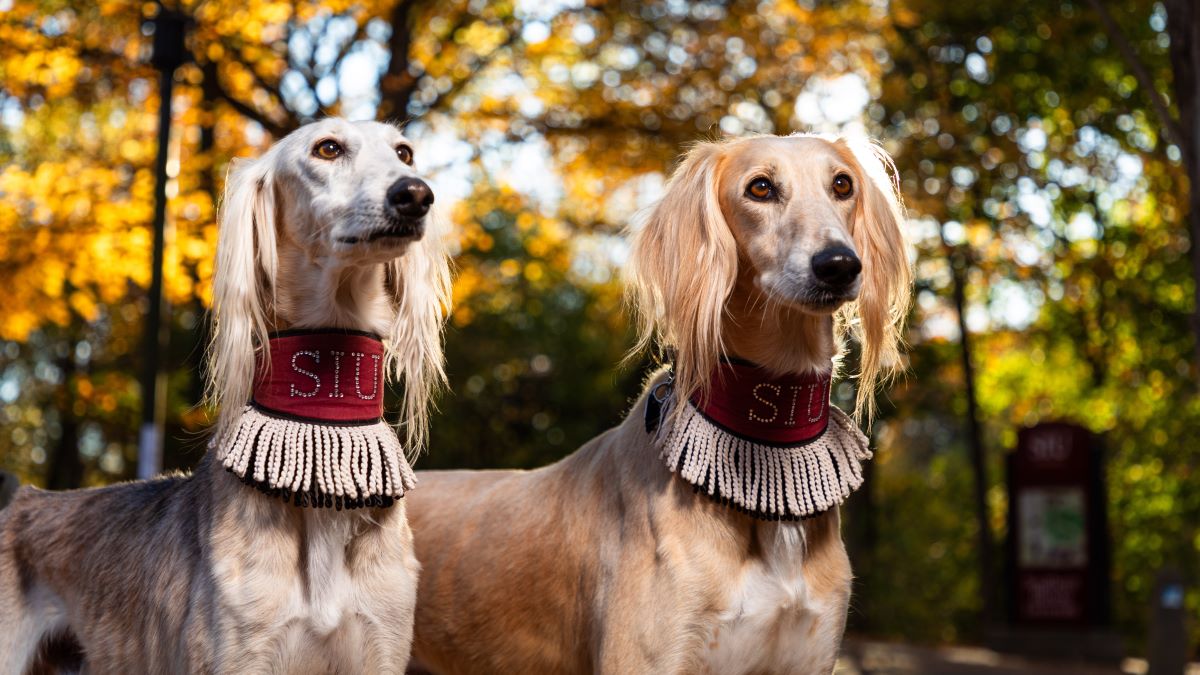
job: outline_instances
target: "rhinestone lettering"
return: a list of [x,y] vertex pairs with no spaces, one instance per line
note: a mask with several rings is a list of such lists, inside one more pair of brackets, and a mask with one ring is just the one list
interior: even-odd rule
[[771,423],[778,417],[779,411],[778,407],[772,402],[764,398],[760,394],[760,389],[769,389],[777,398],[780,393],[780,386],[767,383],[760,383],[755,386],[753,390],[753,395],[756,400],[771,408],[770,417],[763,417],[757,414],[753,408],[748,409],[748,417],[750,421],[766,423]]
[[341,358],[346,353],[337,351],[330,351],[334,358],[334,373],[333,388],[329,395],[330,398],[340,398],[344,396],[340,391],[340,362]]
[[364,395],[361,388],[361,358],[366,355],[357,351],[350,354],[355,358],[355,390],[359,398],[365,400],[372,400],[377,396],[378,392],[380,356],[376,355],[371,355],[374,365],[374,371],[372,378],[374,388],[370,395]]
[[320,389],[321,383],[318,375],[299,366],[296,362],[300,356],[308,356],[312,357],[315,363],[320,364],[319,352],[304,350],[295,352],[292,356],[291,360],[291,364],[294,371],[312,378],[315,384],[313,390],[308,392],[301,391],[293,384],[290,385],[290,397],[310,397],[315,396]]

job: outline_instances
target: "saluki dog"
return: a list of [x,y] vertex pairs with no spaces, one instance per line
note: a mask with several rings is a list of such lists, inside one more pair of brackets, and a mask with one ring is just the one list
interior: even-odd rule
[[[330,118],[300,128],[279,141],[258,159],[237,164],[230,173],[221,209],[213,293],[215,324],[207,371],[209,400],[221,404],[214,440],[194,473],[95,489],[53,493],[25,487],[0,515],[0,673],[26,673],[51,642],[74,642],[88,673],[403,673],[410,654],[418,566],[401,493],[406,463],[381,464],[381,448],[401,448],[395,429],[383,425],[387,443],[360,444],[349,426],[327,428],[336,471],[311,479],[291,465],[286,484],[267,484],[283,470],[273,463],[294,449],[277,430],[286,418],[255,412],[246,403],[274,396],[285,405],[320,403],[322,414],[380,410],[384,378],[404,381],[401,428],[410,453],[424,442],[428,398],[442,379],[441,327],[449,289],[449,268],[432,205],[433,193],[414,168],[412,144],[392,125]],[[315,328],[379,351],[350,354],[300,351],[291,356],[292,392],[271,394],[257,384],[280,367],[273,343],[280,336],[302,339]],[[252,437],[236,438],[229,434],[249,414],[256,423]],[[246,476],[239,478],[235,441],[249,453]],[[354,465],[375,481],[354,483]]]
[[[655,374],[627,418],[557,464],[531,471],[425,472],[408,509],[423,573],[418,592],[413,659],[440,673],[573,673],[648,674],[831,673],[838,655],[850,596],[851,568],[840,536],[837,503],[862,481],[857,461],[869,457],[861,431],[839,409],[828,410],[829,378],[846,334],[859,342],[856,413],[869,420],[876,383],[899,368],[899,335],[910,297],[910,267],[901,230],[902,209],[889,158],[874,144],[833,137],[799,135],[702,142],[688,152],[660,200],[632,233],[630,296],[641,318],[641,349],[655,344],[671,365]],[[829,428],[861,445],[829,454],[786,455],[810,446],[770,443],[795,437],[794,419],[813,425],[809,437]],[[752,441],[733,433],[743,423],[761,425],[762,437]],[[679,439],[685,455],[666,457],[673,439]],[[750,378],[751,387],[738,390],[737,378]]]

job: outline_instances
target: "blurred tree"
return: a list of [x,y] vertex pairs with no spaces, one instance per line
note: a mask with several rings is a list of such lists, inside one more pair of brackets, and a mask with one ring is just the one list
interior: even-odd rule
[[[1200,12],[1194,3],[1187,0],[1166,0],[1162,6],[1165,10],[1174,95],[1178,116],[1171,114],[1169,97],[1161,92],[1143,60],[1105,4],[1099,0],[1089,0],[1089,5],[1101,22],[1108,36],[1121,53],[1129,70],[1148,99],[1160,125],[1163,139],[1174,146],[1183,158],[1183,164],[1187,171],[1189,190],[1188,222],[1191,242],[1200,241],[1200,190],[1194,189],[1200,182]],[[1192,246],[1193,305],[1192,322],[1194,352],[1193,365],[1195,373],[1200,377],[1200,246]]]
[[[1180,441],[1200,435],[1200,404],[1194,396],[1188,317],[1195,309],[1183,219],[1188,149],[1164,144],[1153,91],[1178,90],[1163,103],[1184,124],[1189,114],[1174,17],[1188,3],[1129,0],[1104,4],[1147,75],[1135,75],[1102,16],[1079,0],[954,3],[909,0],[844,2],[621,0],[603,3],[376,0],[361,3],[198,0],[167,4],[190,16],[193,60],[177,74],[166,280],[173,308],[168,459],[184,467],[200,455],[205,411],[194,409],[215,235],[213,203],[229,158],[255,153],[295,126],[325,114],[405,119],[439,194],[463,198],[454,213],[460,272],[446,348],[453,391],[443,399],[424,466],[531,466],[556,459],[620,417],[641,373],[614,367],[628,341],[615,276],[625,251],[616,229],[657,195],[672,160],[697,137],[812,128],[877,132],[896,156],[912,213],[919,280],[909,381],[898,384],[876,430],[880,459],[869,486],[870,565],[862,567],[859,625],[912,638],[947,641],[976,634],[978,527],[960,516],[972,495],[965,427],[964,364],[975,364],[992,529],[1002,533],[1004,498],[997,482],[1000,453],[1013,445],[1016,427],[1052,417],[1072,417],[1108,435],[1113,452],[1110,472],[1120,621],[1136,635],[1152,569],[1168,560],[1195,570],[1200,546],[1196,451]],[[156,96],[144,24],[152,5],[114,0],[83,5],[55,0],[0,0],[0,280],[8,292],[0,301],[0,464],[42,484],[99,483],[129,475],[137,407],[138,327],[145,309]],[[957,279],[973,344],[964,362],[953,298]]]
[[[1146,90],[1112,41],[1103,17],[1077,2],[974,3],[970,7],[907,0],[895,5],[888,51],[895,64],[879,82],[878,101],[869,111],[897,157],[909,206],[918,217],[912,230],[918,249],[918,306],[912,357],[915,384],[894,391],[898,406],[896,426],[885,429],[885,445],[906,454],[924,446],[961,452],[962,432],[938,439],[931,429],[961,429],[966,407],[964,371],[946,360],[945,343],[961,338],[953,301],[956,278],[965,282],[965,324],[980,337],[970,354],[978,369],[978,396],[991,479],[987,497],[992,529],[1003,532],[1004,497],[999,482],[1000,455],[1014,446],[1016,428],[1045,419],[1072,418],[1106,434],[1111,448],[1110,488],[1116,557],[1118,619],[1130,630],[1141,622],[1153,570],[1166,559],[1195,570],[1200,546],[1196,528],[1198,502],[1181,487],[1194,479],[1200,455],[1177,440],[1200,434],[1191,364],[1189,237],[1184,223],[1186,172],[1180,149],[1163,142],[1155,101],[1172,77],[1164,6],[1143,2],[1108,3],[1156,89]],[[958,548],[965,558],[923,556],[924,548],[912,553],[961,585],[975,583],[963,571],[978,551]],[[876,485],[881,511],[897,508],[905,478],[884,468]],[[951,542],[955,530],[933,531],[906,544],[903,537],[881,546],[927,546],[928,538]],[[887,581],[868,576],[863,588],[889,588]],[[1200,596],[1192,594],[1188,606],[1200,608]]]
[[622,289],[604,258],[603,243],[586,252],[572,246],[573,229],[556,218],[547,216],[509,187],[479,184],[469,198],[459,203],[455,221],[462,223],[455,302],[447,342],[447,367],[452,391],[442,400],[425,467],[535,467],[554,461],[595,435],[600,430],[619,421],[641,386],[641,373],[635,368],[618,369],[629,339],[621,305]]
[[[1188,173],[1189,195],[1188,218],[1190,224],[1193,289],[1193,373],[1200,382],[1200,8],[1187,0],[1167,0],[1165,4],[1170,44],[1170,56],[1178,117],[1173,119],[1160,97],[1156,97],[1159,121],[1165,128],[1167,140],[1174,143],[1182,153]],[[1097,11],[1106,21],[1106,26],[1123,47],[1128,44],[1102,5],[1097,5]],[[1140,65],[1135,53],[1126,53],[1134,72],[1145,73],[1145,67]],[[1152,82],[1146,81],[1141,86],[1154,96],[1155,88]],[[1141,79],[1148,80],[1147,75],[1141,75]]]
[[[469,143],[475,159],[469,180],[485,180],[517,148],[563,178],[539,204],[570,230],[610,232],[638,205],[639,195],[654,190],[682,145],[702,133],[789,130],[795,124],[793,102],[813,74],[874,70],[872,31],[886,19],[882,9],[853,3],[816,9],[785,2],[760,17],[754,3],[618,3],[545,9],[474,2],[279,3],[202,1],[169,4],[189,19],[192,60],[176,77],[176,132],[169,164],[172,232],[167,259],[167,299],[192,318],[173,324],[188,348],[203,340],[186,339],[207,300],[215,229],[212,224],[217,178],[230,157],[263,147],[274,137],[322,114],[421,116],[411,133],[431,136],[446,130]],[[0,231],[11,240],[0,273],[13,291],[0,301],[0,337],[23,342],[51,324],[69,336],[79,322],[106,326],[106,316],[130,302],[145,305],[156,100],[148,54],[151,6],[114,0],[81,7],[46,0],[9,7],[0,15],[0,94],[5,116],[0,145],[8,161],[0,180]],[[169,425],[192,429],[204,416],[187,412],[197,390],[196,348],[177,354]],[[168,444],[168,464],[185,463],[179,443]],[[76,441],[69,423],[59,438],[69,456]]]

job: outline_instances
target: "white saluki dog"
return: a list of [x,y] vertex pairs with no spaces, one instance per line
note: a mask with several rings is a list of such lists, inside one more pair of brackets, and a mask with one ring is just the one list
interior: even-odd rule
[[819,136],[751,138],[700,144],[689,152],[661,200],[634,236],[631,258],[633,298],[642,316],[642,347],[656,340],[674,366],[654,376],[628,418],[559,463],[536,471],[424,472],[409,511],[423,573],[418,596],[414,657],[436,673],[540,673],[678,674],[829,673],[834,666],[846,618],[852,572],[840,537],[837,505],[863,480],[858,462],[868,457],[865,439],[844,413],[828,405],[830,374],[845,330],[859,338],[858,412],[868,419],[877,379],[897,367],[899,330],[909,301],[909,267],[900,227],[901,209],[884,153],[871,144]]
[[[418,568],[401,495],[412,480],[395,432],[379,421],[383,371],[404,383],[402,425],[410,452],[423,444],[429,396],[442,379],[441,325],[449,287],[448,263],[430,207],[434,196],[413,167],[413,147],[396,127],[380,123],[325,119],[293,131],[257,160],[243,162],[231,172],[223,199],[214,286],[215,333],[210,349],[209,396],[223,405],[209,452],[193,474],[57,494],[24,487],[0,517],[0,673],[19,675],[55,649],[73,642],[88,673],[400,673],[409,659]],[[314,429],[326,434],[315,464],[304,434]],[[362,414],[377,423],[319,424]],[[294,348],[313,339],[332,346],[327,350]],[[341,343],[358,345],[353,355],[335,351]],[[299,417],[269,413],[275,403]],[[271,378],[283,378],[284,390],[270,390]]]

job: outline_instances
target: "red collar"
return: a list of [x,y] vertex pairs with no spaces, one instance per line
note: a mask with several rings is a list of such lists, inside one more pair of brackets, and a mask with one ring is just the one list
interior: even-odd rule
[[251,404],[269,415],[308,422],[346,424],[366,424],[378,422],[383,414],[384,346],[379,337],[367,332],[332,329],[294,330],[273,333],[270,337],[270,362],[265,367],[260,359]]
[[798,445],[813,440],[824,432],[828,423],[831,372],[775,376],[763,368],[745,361],[729,359],[721,362],[711,379],[707,401],[702,405],[698,394],[693,396],[692,402],[705,417],[728,432],[755,442],[777,445]]

